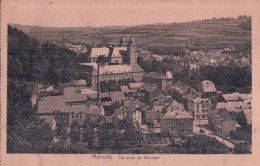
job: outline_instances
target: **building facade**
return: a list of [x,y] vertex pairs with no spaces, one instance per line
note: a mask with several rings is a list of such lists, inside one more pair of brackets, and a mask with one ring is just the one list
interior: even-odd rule
[[189,113],[184,110],[176,110],[172,111],[168,111],[164,117],[163,117],[161,125],[161,134],[167,136],[179,137],[184,135],[188,135],[193,133],[193,118]]
[[211,107],[211,101],[207,98],[197,98],[193,100],[188,100],[188,112],[193,113],[194,117],[194,120],[207,120],[208,118],[208,113]]
[[[98,83],[98,76],[100,81],[106,81],[115,80],[115,81],[131,79],[135,80],[137,82],[141,82],[145,73],[143,69],[137,64],[137,57],[136,46],[133,37],[129,38],[129,43],[126,48],[122,38],[120,41],[120,47],[108,48],[93,48],[91,54],[91,63],[80,63],[79,66],[80,72],[79,74],[81,78],[86,80],[88,85],[92,87],[96,87]],[[99,65],[96,62],[96,61],[100,55],[109,58],[109,64]]]

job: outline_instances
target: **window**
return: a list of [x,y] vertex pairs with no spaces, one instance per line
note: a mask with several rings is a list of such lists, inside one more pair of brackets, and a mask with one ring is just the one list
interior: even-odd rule
[[82,115],[80,115],[80,118],[82,118]]
[[78,115],[76,115],[76,118],[78,118]]
[[205,109],[202,109],[202,113],[205,113],[206,112]]
[[196,112],[199,113],[199,110],[197,108]]
[[205,108],[206,106],[206,104],[202,104],[202,108]]
[[206,113],[208,113],[208,109],[206,109]]
[[74,118],[74,115],[72,115],[72,118]]
[[199,108],[199,104],[196,104],[196,107]]
[[206,118],[205,115],[202,115],[202,118],[205,119]]

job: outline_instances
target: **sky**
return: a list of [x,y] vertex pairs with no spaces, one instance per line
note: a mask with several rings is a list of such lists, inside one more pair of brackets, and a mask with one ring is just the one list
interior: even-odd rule
[[196,20],[209,19],[213,17],[235,17],[241,14],[251,15],[252,4],[253,0],[246,1],[242,0],[161,0],[85,0],[7,0],[5,5],[7,10],[8,23],[49,27],[85,27],[90,26],[94,27],[113,26],[130,26],[144,24],[161,23],[184,22],[192,21]]

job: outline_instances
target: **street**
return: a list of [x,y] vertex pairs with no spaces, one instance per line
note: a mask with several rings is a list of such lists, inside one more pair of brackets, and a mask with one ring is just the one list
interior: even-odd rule
[[202,129],[202,130],[206,132],[202,133],[208,136],[213,137],[214,137],[220,142],[233,149],[235,146],[234,144],[224,139],[219,136],[215,135],[214,132],[210,131],[210,129],[207,124],[207,121],[194,121],[193,126],[193,131],[194,133],[201,134],[200,130]]

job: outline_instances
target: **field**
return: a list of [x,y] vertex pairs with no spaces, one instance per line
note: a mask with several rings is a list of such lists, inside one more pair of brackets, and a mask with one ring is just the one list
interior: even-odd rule
[[58,28],[38,27],[19,25],[12,25],[25,32],[31,37],[37,38],[41,43],[47,40],[59,44],[65,44],[66,42],[87,44],[91,45],[108,43],[117,44],[122,35],[126,37],[134,36],[139,46],[144,48],[151,47],[161,47],[161,48],[193,46],[206,47],[220,47],[239,46],[251,41],[251,18],[243,18],[241,19],[233,19],[225,20],[221,19],[215,20],[206,20],[181,23],[159,24],[143,25],[128,27],[122,27],[118,26],[97,28],[92,27],[70,28]]

